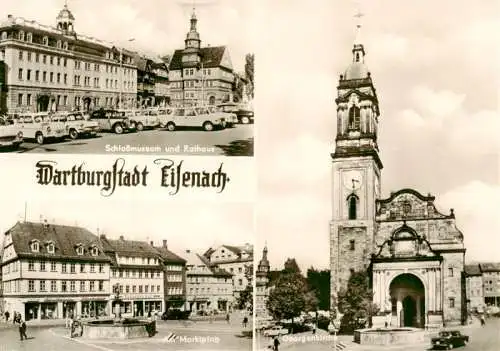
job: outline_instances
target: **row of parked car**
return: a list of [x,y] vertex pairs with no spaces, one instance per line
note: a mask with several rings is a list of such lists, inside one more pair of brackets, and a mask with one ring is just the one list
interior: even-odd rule
[[9,146],[16,148],[26,139],[33,139],[39,144],[44,144],[47,139],[63,139],[67,138],[74,139],[85,136],[95,136],[98,132],[105,131],[121,134],[125,132],[141,131],[147,129],[164,128],[169,131],[174,131],[180,128],[189,127],[201,128],[206,131],[210,131],[232,127],[239,123],[244,124],[253,123],[253,111],[240,108],[236,105],[224,104],[219,106],[159,108],[135,110],[99,109],[90,113],[74,112],[54,112],[28,113],[12,116],[0,117],[0,146]]

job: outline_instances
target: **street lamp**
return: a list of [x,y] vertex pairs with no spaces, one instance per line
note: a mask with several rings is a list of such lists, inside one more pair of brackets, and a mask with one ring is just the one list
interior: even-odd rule
[[[119,100],[119,108],[122,108],[122,96],[124,79],[123,64],[123,48],[121,44],[120,46],[120,81]],[[135,41],[135,38],[131,38],[126,41],[130,42]]]
[[[200,63],[201,85],[201,106],[204,106],[204,87],[205,75],[203,71],[204,67],[204,66],[203,62]],[[205,63],[210,63],[213,61],[209,60]]]

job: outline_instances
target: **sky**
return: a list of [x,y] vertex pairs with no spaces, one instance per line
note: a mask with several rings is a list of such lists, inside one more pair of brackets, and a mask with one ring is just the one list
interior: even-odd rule
[[[209,45],[214,46],[227,45],[234,68],[239,72],[244,70],[245,54],[253,52],[251,33],[251,8],[246,0],[170,0],[166,1],[154,0],[68,0],[68,6],[75,18],[75,28],[76,32],[150,55],[172,54],[174,50],[184,48],[184,40],[190,27],[190,20],[194,2],[198,21],[198,28],[203,46]],[[8,14],[36,21],[42,24],[55,26],[57,15],[64,5],[65,0],[2,0],[0,19],[5,20]],[[134,38],[133,42],[127,41]]]
[[257,29],[262,40],[256,53],[256,90],[255,103],[258,123],[256,152],[258,180],[258,203],[256,208],[257,252],[267,243],[272,269],[281,269],[286,258],[295,257],[301,269],[329,267],[329,222],[331,218],[331,159],[336,131],[336,87],[340,76],[351,62],[356,23],[354,16],[359,8],[363,14],[360,38],[366,50],[365,62],[371,73],[380,103],[379,138],[380,156],[384,165],[382,172],[382,196],[387,197],[391,191],[409,187],[435,196],[438,209],[445,213],[454,207],[457,226],[465,235],[466,260],[500,260],[500,230],[499,137],[498,89],[499,49],[497,36],[500,31],[498,0],[470,1],[397,0],[341,1],[318,0],[313,2],[284,0],[260,3],[255,15],[264,25]]

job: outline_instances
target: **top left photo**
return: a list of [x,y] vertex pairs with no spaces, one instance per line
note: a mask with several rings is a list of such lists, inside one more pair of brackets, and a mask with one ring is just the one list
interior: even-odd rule
[[247,1],[213,0],[184,1],[84,0],[3,0],[0,15],[0,152],[14,153],[91,154],[164,154],[220,156],[254,156],[254,56],[252,32],[252,8]]

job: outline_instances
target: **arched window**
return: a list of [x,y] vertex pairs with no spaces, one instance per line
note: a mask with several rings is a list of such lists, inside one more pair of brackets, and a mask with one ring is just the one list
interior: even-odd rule
[[43,45],[48,45],[49,41],[48,42],[48,38],[49,37],[45,36],[43,38]]
[[349,129],[354,130],[359,130],[360,128],[360,111],[359,107],[355,106],[352,106],[349,110]]
[[24,41],[25,37],[25,35],[24,31],[20,31],[19,34],[19,40]]
[[7,33],[8,32],[2,32],[1,37],[2,40],[6,40],[8,36]]
[[356,60],[355,58],[356,62],[359,62],[360,58],[360,57],[359,53],[356,53]]
[[28,42],[32,42],[32,33],[27,33],[27,40]]
[[357,211],[358,199],[356,195],[352,194],[347,198],[348,210],[348,218],[349,220],[353,220],[357,219]]

